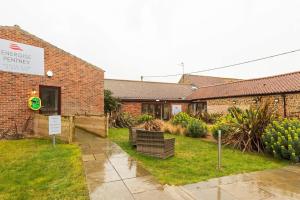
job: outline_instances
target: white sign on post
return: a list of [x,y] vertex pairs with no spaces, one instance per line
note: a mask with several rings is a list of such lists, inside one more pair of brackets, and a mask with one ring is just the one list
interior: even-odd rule
[[49,135],[52,135],[61,134],[61,116],[59,115],[55,115],[53,116],[49,116]]
[[28,74],[39,75],[44,75],[44,49],[42,48],[37,47],[16,42],[3,39],[0,39],[0,71],[4,71],[11,72]]

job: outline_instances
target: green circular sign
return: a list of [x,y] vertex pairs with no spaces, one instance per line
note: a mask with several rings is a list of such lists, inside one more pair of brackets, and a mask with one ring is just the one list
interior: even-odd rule
[[28,105],[30,109],[35,110],[39,110],[41,107],[41,99],[38,97],[31,97],[28,102]]

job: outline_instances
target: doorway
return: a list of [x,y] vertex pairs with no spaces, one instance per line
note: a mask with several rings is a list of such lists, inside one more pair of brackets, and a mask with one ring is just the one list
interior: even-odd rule
[[42,106],[40,110],[40,113],[44,115],[60,115],[61,113],[61,91],[60,87],[48,86],[41,86],[40,84],[39,88],[39,92],[42,104]]

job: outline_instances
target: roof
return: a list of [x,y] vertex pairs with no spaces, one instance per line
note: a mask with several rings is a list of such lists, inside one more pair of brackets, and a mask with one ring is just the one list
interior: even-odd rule
[[229,97],[246,96],[257,95],[276,94],[296,92],[300,92],[300,71],[290,73],[273,76],[262,78],[243,80],[230,83],[217,85],[213,86],[204,87],[200,88],[187,98],[193,100],[200,99],[205,99],[220,98]]
[[108,79],[104,79],[104,88],[113,92],[113,96],[117,97],[124,100],[128,100],[132,99],[137,100],[185,100],[187,96],[193,92],[193,88],[191,85],[183,84],[172,83],[152,82],[140,81],[124,80]]
[[199,88],[199,87],[203,87],[215,85],[227,83],[239,80],[241,80],[242,79],[226,78],[218,77],[206,76],[196,75],[184,74],[179,81],[179,83],[190,84],[191,84]]
[[[63,52],[74,58],[79,60],[84,63],[98,70],[100,70],[104,72],[104,70],[99,67],[96,66],[76,56],[68,52],[67,52],[60,48],[40,38],[22,29],[17,25],[11,26],[1,26],[0,24],[0,29],[4,29],[18,31],[22,32],[22,34],[26,35],[42,43],[46,44]],[[32,44],[27,44],[30,45]]]

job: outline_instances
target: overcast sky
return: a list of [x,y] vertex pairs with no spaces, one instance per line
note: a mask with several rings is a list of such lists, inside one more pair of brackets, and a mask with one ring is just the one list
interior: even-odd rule
[[[222,66],[300,48],[300,0],[172,0],[60,0],[7,0],[1,2],[0,25],[11,25],[18,24],[22,28],[55,45],[104,69],[106,78],[131,79],[139,79],[141,75],[161,75],[182,73],[182,69],[179,63],[184,62],[186,72]],[[227,69],[208,72],[201,75],[208,75],[241,78],[250,78],[266,76],[295,71],[300,71],[300,52],[293,54]],[[146,80],[174,82],[178,81],[179,77],[169,78],[146,78]]]

